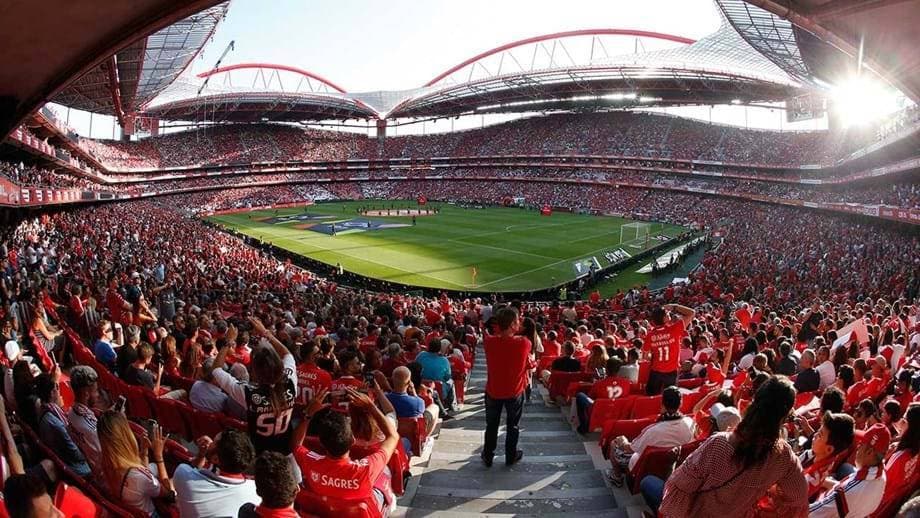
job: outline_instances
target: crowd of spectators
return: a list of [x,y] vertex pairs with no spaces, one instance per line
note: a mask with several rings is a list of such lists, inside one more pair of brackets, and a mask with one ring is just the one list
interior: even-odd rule
[[[527,118],[479,129],[440,134],[387,137],[382,158],[415,158],[512,155],[595,155],[641,157],[650,159],[699,160],[744,164],[798,167],[803,164],[827,164],[867,143],[865,132],[830,133],[825,131],[805,132],[786,132],[746,129],[660,114],[636,112],[613,112],[585,114],[564,114]],[[112,169],[137,169],[280,161],[335,161],[378,158],[377,139],[358,134],[274,124],[230,125],[172,133],[131,142],[83,139],[80,145]]]
[[24,187],[34,187],[89,190],[100,191],[117,190],[94,181],[73,174],[44,169],[36,166],[26,166],[22,164],[16,164],[5,162],[0,162],[0,174],[6,177],[12,182]]
[[112,169],[146,169],[278,161],[337,161],[359,157],[369,157],[374,144],[369,138],[351,133],[325,131],[282,125],[223,125],[204,129],[184,131],[130,142],[105,140],[83,139],[80,144],[91,154]]
[[[30,458],[31,467],[16,469],[5,493],[8,506],[41,504],[41,491],[15,492],[24,484],[40,487],[62,477],[82,477],[111,501],[151,514],[165,499],[193,515],[267,515],[291,509],[297,492],[364,501],[385,514],[395,503],[391,479],[402,476],[386,466],[393,455],[419,454],[397,418],[422,418],[429,432],[438,419],[450,418],[458,401],[457,381],[464,381],[482,334],[498,301],[444,296],[437,299],[350,290],[245,245],[241,240],[205,225],[188,213],[326,197],[334,200],[365,196],[496,204],[520,196],[528,203],[627,215],[707,228],[722,237],[687,283],[654,293],[642,288],[589,304],[518,304],[529,334],[539,336],[544,355],[559,351],[632,378],[629,368],[609,361],[612,356],[633,368],[639,355],[632,342],[664,326],[663,313],[648,313],[649,303],[681,303],[664,307],[681,315],[681,378],[737,382],[731,395],[713,395],[725,406],[737,407],[740,420],[716,417],[718,432],[668,478],[642,484],[653,508],[660,504],[664,516],[685,516],[688,509],[711,510],[718,500],[738,516],[755,504],[801,512],[809,503],[801,464],[791,456],[839,454],[844,444],[827,438],[840,412],[851,412],[854,429],[865,433],[851,469],[840,461],[835,472],[848,492],[848,481],[873,468],[873,480],[893,480],[920,453],[920,412],[912,406],[914,369],[920,369],[920,338],[916,328],[920,238],[884,224],[735,199],[600,185],[571,185],[545,182],[427,181],[339,182],[313,185],[207,191],[93,206],[25,219],[2,237],[0,307],[4,318],[2,355],[12,375],[3,383],[7,406],[69,468],[66,475]],[[123,413],[110,391],[98,391],[99,378],[114,377],[200,411],[220,411],[247,420],[246,431],[197,438],[194,459],[186,464],[166,467],[167,435],[155,424],[140,433]],[[847,390],[842,405],[784,424],[796,397],[792,385],[771,373],[792,370],[800,392]],[[72,329],[89,343],[103,373],[84,367],[68,369],[73,402],[64,403],[59,364],[73,361]],[[652,430],[631,441],[614,441],[626,469],[612,474],[614,481],[633,467],[646,446],[662,445]],[[680,415],[680,393],[667,389],[662,421],[679,423],[695,434],[698,419]],[[732,486],[724,466],[743,466],[745,491],[699,492],[706,484]],[[842,327],[858,320],[867,326],[866,338],[837,343]],[[871,495],[850,506],[879,507],[886,492],[897,488],[875,484]],[[357,446],[371,452],[361,463],[348,457]],[[838,487],[824,470],[816,487]],[[815,513],[827,505],[825,496],[814,494]],[[592,391],[592,401],[623,392]],[[779,453],[764,453],[763,444],[782,444]]]

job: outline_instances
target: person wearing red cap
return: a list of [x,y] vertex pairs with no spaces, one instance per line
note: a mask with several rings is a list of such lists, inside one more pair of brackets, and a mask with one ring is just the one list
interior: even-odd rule
[[[869,516],[877,509],[882,500],[886,484],[885,472],[883,462],[891,441],[891,434],[884,424],[875,424],[866,431],[856,451],[857,472],[850,475],[835,484],[809,507],[809,516],[813,518],[833,517],[854,518]],[[827,481],[834,483],[829,477]]]

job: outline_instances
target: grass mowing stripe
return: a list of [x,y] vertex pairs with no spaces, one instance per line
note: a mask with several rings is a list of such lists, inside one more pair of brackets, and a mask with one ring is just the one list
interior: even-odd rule
[[[366,217],[356,214],[355,209],[373,202],[361,201],[313,205],[307,207],[233,214],[210,218],[215,222],[331,265],[339,263],[348,270],[366,276],[408,284],[435,288],[464,289],[485,286],[497,291],[531,291],[576,278],[571,262],[624,244],[618,243],[622,224],[632,222],[623,218],[557,212],[551,217],[541,216],[538,212],[513,208],[468,209],[444,204],[437,215],[417,217],[417,225],[411,227],[409,217]],[[276,217],[304,214],[329,215],[330,219],[305,222],[319,224],[350,219],[367,219],[381,223],[406,223],[406,227],[342,233],[334,237],[309,230],[293,228],[291,224],[272,225],[264,220]],[[680,232],[680,227],[656,224],[655,233],[674,234]],[[472,286],[471,270],[474,266],[478,269],[477,286]],[[586,230],[595,232],[584,236]]]

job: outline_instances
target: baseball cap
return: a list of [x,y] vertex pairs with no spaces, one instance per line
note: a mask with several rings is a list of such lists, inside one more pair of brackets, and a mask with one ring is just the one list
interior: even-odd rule
[[891,438],[890,432],[884,424],[878,423],[866,430],[866,431],[863,437],[863,443],[871,447],[878,455],[885,455],[889,449]]
[[710,408],[710,413],[715,420],[719,431],[725,431],[731,426],[736,426],[740,423],[742,418],[738,409],[732,406],[727,406],[720,403],[716,403]]

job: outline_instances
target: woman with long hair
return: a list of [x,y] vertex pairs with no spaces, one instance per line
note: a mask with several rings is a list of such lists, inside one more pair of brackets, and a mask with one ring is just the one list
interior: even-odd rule
[[[165,439],[158,425],[154,424],[152,428],[152,435],[140,445],[123,413],[112,409],[102,413],[97,422],[97,431],[101,448],[99,466],[109,494],[124,504],[152,516],[156,516],[153,498],[169,495],[173,490],[163,458]],[[148,466],[148,460],[156,467]]]
[[607,353],[606,348],[600,345],[595,345],[591,348],[590,355],[586,362],[585,371],[592,374],[597,369],[605,368],[607,361],[609,357]]
[[532,394],[533,376],[536,370],[536,359],[538,355],[542,354],[543,350],[542,342],[536,321],[529,317],[521,319],[521,330],[520,334],[531,341],[531,350],[529,356],[529,363],[533,366],[529,371],[528,381],[525,390],[525,399],[529,402]]
[[791,447],[781,436],[781,431],[793,408],[796,393],[791,382],[783,377],[771,377],[759,387],[741,422],[733,432],[714,434],[681,464],[666,481],[658,516],[671,517],[702,516],[742,517],[750,514],[758,500],[775,484],[776,490],[773,499],[778,516],[798,517],[806,515],[808,510],[807,485],[799,463]]
[[286,455],[291,453],[291,435],[293,431],[290,425],[297,389],[296,365],[292,353],[262,323],[259,319],[251,317],[252,333],[263,337],[272,347],[258,347],[252,355],[250,366],[251,376],[249,383],[241,383],[223,368],[227,354],[236,344],[237,329],[231,325],[212,368],[212,374],[216,383],[232,399],[246,410],[249,433],[258,455],[267,450],[275,451]]

